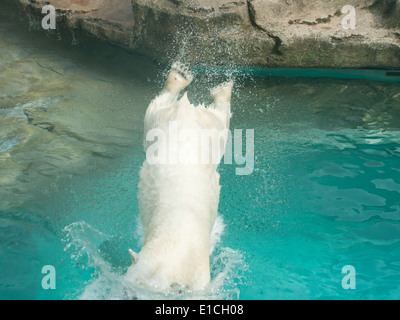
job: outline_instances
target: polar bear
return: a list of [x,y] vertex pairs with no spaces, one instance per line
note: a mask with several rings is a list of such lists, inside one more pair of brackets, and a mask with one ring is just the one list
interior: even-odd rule
[[[188,129],[200,135],[204,132],[213,132],[209,139],[215,144],[207,146],[219,150],[218,161],[178,162],[171,161],[171,153],[179,152],[185,147],[183,157],[198,154],[199,144],[187,144],[185,139],[177,140],[173,148],[167,148],[167,161],[163,163],[151,163],[146,159],[141,167],[138,197],[140,216],[145,237],[143,245],[139,253],[128,250],[133,261],[126,274],[126,280],[133,284],[147,287],[157,291],[169,292],[175,288],[194,291],[206,289],[210,282],[210,265],[209,261],[213,227],[217,216],[220,188],[217,166],[224,152],[226,139],[218,140],[218,134],[228,130],[231,115],[230,104],[233,81],[226,82],[210,90],[214,102],[207,107],[200,105],[196,107],[190,103],[186,93],[179,99],[180,92],[191,83],[193,76],[187,65],[177,62],[172,65],[163,90],[148,106],[144,121],[145,138],[151,130],[155,129],[164,131],[167,138],[165,143],[174,144],[167,139],[172,135],[170,123],[175,123],[175,130],[178,135]],[[152,145],[146,139],[143,144],[146,150]]]

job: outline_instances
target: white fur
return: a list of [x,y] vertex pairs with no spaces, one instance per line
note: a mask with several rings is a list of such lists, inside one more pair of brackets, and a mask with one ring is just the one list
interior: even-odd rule
[[[143,247],[138,254],[131,252],[133,264],[128,268],[126,279],[135,285],[143,285],[161,291],[167,291],[174,285],[190,290],[206,289],[210,281],[209,257],[211,248],[211,234],[217,216],[220,188],[216,164],[181,164],[177,163],[153,164],[144,161],[140,174],[138,199],[142,225],[145,236]],[[208,107],[201,105],[196,107],[190,104],[186,93],[178,100],[179,92],[191,82],[192,78],[189,69],[176,62],[171,69],[164,90],[150,103],[145,116],[145,137],[149,130],[156,128],[168,133],[168,123],[176,120],[178,133],[188,129],[200,133],[202,129],[215,129],[220,130],[229,129],[230,109],[230,101],[232,82],[226,83],[210,90],[215,102]],[[183,148],[184,142],[178,141],[177,149]],[[221,144],[221,158],[224,152],[225,145]],[[145,141],[146,151],[151,143]],[[198,146],[193,145],[193,153]]]

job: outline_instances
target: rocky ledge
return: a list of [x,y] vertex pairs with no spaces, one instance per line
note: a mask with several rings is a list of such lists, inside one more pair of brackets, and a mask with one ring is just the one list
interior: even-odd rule
[[[42,16],[41,9],[46,4],[52,4],[57,10],[57,28],[70,31],[75,36],[82,34],[108,41],[138,53],[143,54],[162,63],[168,63],[177,57],[198,63],[225,65],[233,64],[272,67],[368,68],[400,69],[400,0],[221,0],[119,0],[115,1],[101,0],[8,0],[17,2],[33,20],[41,21]],[[355,10],[355,29],[345,29],[341,21],[350,22],[347,18],[351,11],[342,13],[342,8],[350,4]]]

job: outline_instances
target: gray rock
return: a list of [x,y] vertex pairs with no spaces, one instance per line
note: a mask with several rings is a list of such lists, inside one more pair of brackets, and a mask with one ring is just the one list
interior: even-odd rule
[[[56,7],[58,26],[77,33],[81,32],[96,38],[105,40],[164,63],[169,63],[173,60],[180,59],[199,64],[235,65],[247,65],[271,67],[313,67],[336,68],[400,68],[400,0],[352,0],[350,4],[347,0],[167,0],[122,0],[113,2],[104,0],[55,0],[50,3]],[[342,7],[349,4],[356,8],[356,29],[345,30],[340,22],[348,13],[341,13]],[[42,18],[40,10],[47,1],[13,0],[18,2],[31,14]]]

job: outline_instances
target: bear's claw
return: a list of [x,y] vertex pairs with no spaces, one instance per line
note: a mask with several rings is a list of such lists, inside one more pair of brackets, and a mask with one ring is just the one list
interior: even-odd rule
[[190,82],[193,80],[193,76],[190,70],[190,69],[189,65],[179,62],[174,62],[172,66],[171,65],[171,70],[175,71],[177,73],[182,77],[189,82]]
[[138,259],[138,254],[133,251],[134,250],[128,249],[130,256],[132,260],[132,264],[136,263]]
[[193,76],[188,65],[184,64],[180,62],[174,62],[171,68],[168,76],[166,82],[165,91],[171,94],[175,99],[179,92],[190,84],[193,79]]

